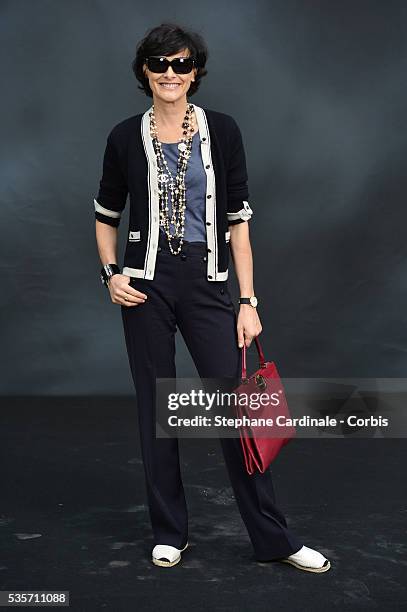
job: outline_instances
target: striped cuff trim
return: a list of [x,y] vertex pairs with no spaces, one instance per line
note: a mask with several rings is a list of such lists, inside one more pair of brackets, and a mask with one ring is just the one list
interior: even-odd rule
[[94,199],[94,203],[95,211],[110,217],[113,218],[120,218],[121,216],[121,212],[113,211],[102,206],[98,203],[96,199]]
[[236,220],[241,219],[245,221],[250,219],[253,213],[253,211],[250,206],[248,202],[249,201],[243,201],[243,208],[236,212],[228,212],[227,215],[228,221],[232,221]]

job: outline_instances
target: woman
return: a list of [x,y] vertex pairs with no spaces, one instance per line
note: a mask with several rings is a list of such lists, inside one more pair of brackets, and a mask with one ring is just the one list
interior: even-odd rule
[[[155,378],[175,378],[175,332],[180,329],[201,378],[226,377],[238,381],[241,370],[241,349],[244,341],[247,347],[262,330],[253,289],[253,265],[248,223],[253,212],[248,202],[247,174],[244,148],[239,127],[230,115],[191,104],[188,100],[198,89],[206,70],[207,49],[201,36],[172,24],[163,24],[149,31],[138,47],[133,70],[145,94],[153,99],[153,105],[143,113],[128,118],[115,125],[108,135],[98,196],[94,199],[97,244],[103,266],[101,276],[109,291],[113,303],[120,305],[131,372],[137,394],[141,444],[151,522],[154,536],[153,563],[168,568],[179,562],[188,542],[187,510],[180,470],[177,438],[156,438],[155,433]],[[270,471],[249,476],[245,470],[239,438],[221,438],[221,446],[237,504],[253,545],[256,561],[280,560],[311,572],[324,572],[331,566],[322,554],[305,546],[288,528],[285,518],[276,505]],[[130,221],[123,271],[118,267],[116,255],[117,229],[129,193],[130,197]],[[240,289],[239,312],[235,311],[227,284],[230,247]]]

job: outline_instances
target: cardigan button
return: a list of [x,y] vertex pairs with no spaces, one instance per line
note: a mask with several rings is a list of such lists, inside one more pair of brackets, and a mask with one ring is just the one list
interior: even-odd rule
[[209,195],[207,195],[207,199],[210,199],[212,197],[209,193]]
[[206,224],[207,225],[211,225],[211,222],[207,221]]
[[207,252],[211,252],[213,251],[209,248],[207,248]]
[[210,167],[209,163],[208,165],[205,166],[207,170],[208,169],[210,168]]
[[213,278],[212,275],[208,275],[208,278],[211,278],[209,279]]

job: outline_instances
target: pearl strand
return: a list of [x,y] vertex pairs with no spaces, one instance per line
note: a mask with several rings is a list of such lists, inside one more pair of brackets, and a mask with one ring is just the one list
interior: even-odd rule
[[[157,167],[159,188],[160,216],[160,225],[165,229],[171,253],[175,255],[181,251],[185,228],[186,194],[185,178],[188,162],[191,155],[193,132],[194,134],[195,117],[193,104],[188,104],[185,117],[182,124],[183,135],[179,140],[178,147],[179,153],[177,163],[177,173],[174,179],[170,170],[159,140],[155,118],[154,104],[150,113],[150,131],[157,160]],[[172,213],[170,220],[168,201],[168,182],[171,197]],[[171,242],[174,238],[181,239],[177,250],[173,250]],[[170,223],[175,227],[175,234],[171,234]]]

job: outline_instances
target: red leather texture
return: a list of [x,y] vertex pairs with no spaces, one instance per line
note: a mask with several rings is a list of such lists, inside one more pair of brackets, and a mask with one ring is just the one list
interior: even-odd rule
[[[284,389],[275,362],[266,362],[258,337],[254,338],[259,357],[259,369],[247,378],[246,357],[246,345],[242,346],[242,374],[240,384],[234,391],[244,401],[237,402],[236,409],[236,416],[241,418],[245,415],[248,419],[273,419],[274,425],[243,425],[239,427],[242,447],[247,472],[251,475],[257,470],[262,473],[266,470],[279,453],[282,447],[288,443],[296,435],[295,426],[275,426],[275,419],[280,416],[283,422],[290,416]],[[254,409],[249,406],[255,403],[254,397],[258,397],[260,393],[264,393],[262,405],[258,409]]]

